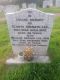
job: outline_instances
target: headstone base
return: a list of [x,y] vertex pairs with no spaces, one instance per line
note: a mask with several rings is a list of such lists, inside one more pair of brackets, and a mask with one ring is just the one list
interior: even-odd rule
[[49,56],[34,56],[33,60],[29,61],[24,60],[24,57],[23,56],[19,56],[15,58],[11,58],[6,61],[7,64],[16,64],[29,63],[37,63],[35,62],[40,63],[50,63],[51,62]]

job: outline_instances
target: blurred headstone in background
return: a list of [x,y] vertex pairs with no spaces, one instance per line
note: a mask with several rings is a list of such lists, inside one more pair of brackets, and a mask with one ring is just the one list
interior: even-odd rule
[[36,4],[34,3],[32,3],[28,5],[28,8],[36,8]]
[[60,7],[60,0],[56,0],[56,7]]
[[52,0],[44,0],[43,3],[43,8],[48,8],[53,6],[53,4]]
[[27,8],[26,3],[23,3],[22,5],[22,9],[26,9]]
[[6,6],[5,7],[5,12],[9,13],[10,12],[14,12],[19,10],[19,6],[17,5],[8,5]]

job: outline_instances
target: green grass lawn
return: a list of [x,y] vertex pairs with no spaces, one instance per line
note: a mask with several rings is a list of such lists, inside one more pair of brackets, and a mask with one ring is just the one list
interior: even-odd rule
[[53,8],[37,8],[40,10],[45,12],[56,13],[60,13],[60,6],[59,8],[55,7],[51,7]]
[[10,52],[11,54],[11,45],[10,45],[8,32],[7,25],[5,21],[4,22],[0,22],[0,62],[4,62],[5,61],[5,57],[6,59],[9,54]]
[[36,63],[32,64],[34,63],[28,64],[14,65],[9,65],[3,64],[10,55],[12,52],[11,46],[9,38],[8,30],[7,26],[6,21],[2,22],[0,22],[0,80],[60,80],[60,17],[56,17],[54,23],[54,27],[53,28],[51,37],[49,46],[48,51],[48,53],[51,59],[51,63],[47,64],[40,64]]
[[52,60],[55,61],[59,61],[60,63],[60,17],[56,17],[53,28],[51,36],[50,43],[49,47],[48,52],[49,53]]
[[32,64],[28,64],[16,65],[2,65],[1,68],[2,66],[0,76],[0,80],[60,80],[60,63],[56,63],[46,64],[38,64],[36,63],[34,64],[30,63]]

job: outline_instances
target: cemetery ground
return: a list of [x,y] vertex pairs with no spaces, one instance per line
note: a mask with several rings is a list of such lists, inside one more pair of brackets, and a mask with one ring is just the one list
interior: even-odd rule
[[[51,37],[48,50],[48,53],[50,57],[51,61],[51,63],[45,64],[40,63],[36,63],[32,64],[34,63],[27,64],[13,65],[14,64],[10,65],[6,65],[5,62],[7,58],[11,56],[12,52],[12,50],[9,38],[7,24],[6,25],[6,20],[4,18],[3,14],[0,14],[0,80],[60,80],[60,17],[59,15],[55,17],[54,25],[53,28]],[[60,7],[58,11],[56,10],[58,9],[53,10],[54,13],[60,13],[58,12],[60,9]],[[52,11],[51,9],[47,9],[50,10],[46,12],[52,12]],[[46,8],[45,10],[47,10]]]

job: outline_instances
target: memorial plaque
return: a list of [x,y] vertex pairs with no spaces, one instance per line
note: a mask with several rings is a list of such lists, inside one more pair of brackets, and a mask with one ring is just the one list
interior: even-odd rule
[[[26,48],[30,48],[30,51],[32,48],[32,53],[34,58],[33,59],[32,61],[37,61],[37,62],[39,61],[38,57],[41,57],[42,59],[42,55],[44,59],[44,56],[48,55],[47,52],[47,51],[49,44],[50,37],[53,24],[54,16],[54,15],[49,13],[45,13],[39,10],[30,8],[26,8],[28,9],[23,9],[17,12],[11,13],[7,13],[6,15],[8,26],[10,37],[10,38],[12,45],[13,53],[17,55],[21,53],[23,58],[24,56],[24,52],[25,48],[28,49]],[[35,58],[36,56],[36,60]]]

